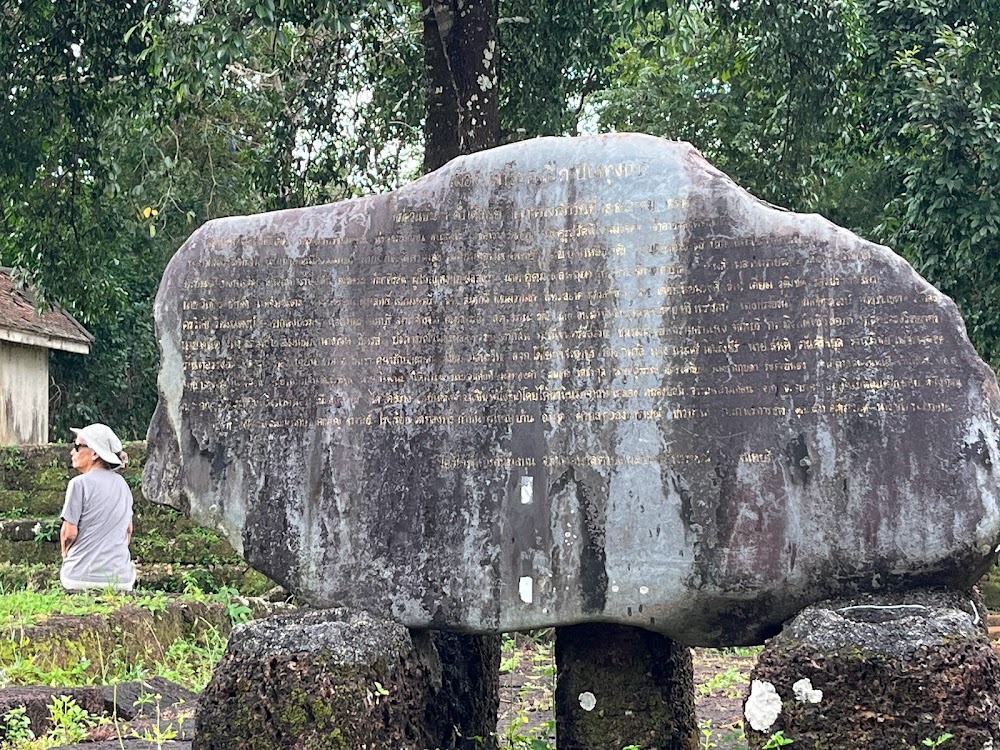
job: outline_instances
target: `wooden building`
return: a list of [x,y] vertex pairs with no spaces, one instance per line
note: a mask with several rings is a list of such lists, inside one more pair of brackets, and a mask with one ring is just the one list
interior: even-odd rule
[[0,445],[48,443],[49,351],[53,349],[88,354],[94,337],[70,315],[58,309],[38,314],[33,296],[14,282],[10,269],[0,267]]

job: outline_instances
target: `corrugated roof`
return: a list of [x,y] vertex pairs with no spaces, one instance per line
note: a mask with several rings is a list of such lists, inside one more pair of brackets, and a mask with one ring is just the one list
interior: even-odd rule
[[[34,297],[29,291],[19,288],[13,279],[9,268],[0,268],[0,328],[30,335],[69,342],[83,343],[89,345],[94,340],[92,335],[68,313],[55,307],[48,311],[40,314],[36,313]],[[62,348],[55,341],[52,348]]]

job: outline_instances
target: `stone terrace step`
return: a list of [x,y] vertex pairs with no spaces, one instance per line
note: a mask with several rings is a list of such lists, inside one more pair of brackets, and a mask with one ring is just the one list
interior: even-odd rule
[[[151,590],[182,591],[187,581],[195,583],[199,588],[209,591],[216,590],[224,586],[233,587],[245,596],[259,596],[271,591],[275,586],[274,582],[245,564],[185,565],[175,564],[138,564],[137,588]],[[0,562],[0,592],[25,587],[40,589],[59,581],[59,567],[58,563],[40,564],[23,564]]]
[[57,542],[59,537],[59,518],[54,516],[45,518],[15,519],[0,520],[0,540],[12,542],[31,542],[36,541]]
[[987,626],[990,639],[996,641],[1000,641],[1000,613],[990,613],[987,618]]

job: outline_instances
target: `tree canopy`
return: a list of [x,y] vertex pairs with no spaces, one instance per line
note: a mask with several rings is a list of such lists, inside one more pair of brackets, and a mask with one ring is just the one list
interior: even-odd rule
[[45,300],[57,300],[98,336],[94,354],[83,363],[76,355],[54,355],[53,435],[87,420],[108,420],[130,436],[142,436],[155,402],[157,358],[150,308],[160,275],[171,254],[198,225],[214,217],[308,205],[388,190],[459,153],[543,134],[573,134],[580,127],[642,131],[691,141],[736,180],[764,199],[798,210],[814,210],[898,250],[961,306],[974,342],[994,366],[1000,366],[1000,270],[996,189],[1000,9],[987,0],[696,0],[680,4],[635,0],[282,0],[51,3],[38,0],[0,0],[0,82],[6,97],[0,132],[0,264],[14,266]]
[[768,201],[799,211],[816,211],[902,253],[924,275],[959,304],[975,346],[995,368],[1000,368],[1000,261],[996,171],[1000,156],[999,5],[988,1],[944,0],[700,0],[647,16],[641,38],[620,45],[609,88],[600,95],[601,127],[638,130],[690,141],[741,184]]

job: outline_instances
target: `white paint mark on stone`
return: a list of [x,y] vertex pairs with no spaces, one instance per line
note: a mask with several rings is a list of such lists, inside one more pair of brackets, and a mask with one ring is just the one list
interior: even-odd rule
[[520,494],[521,504],[525,505],[532,504],[533,500],[533,476],[522,476],[520,480]]
[[793,684],[793,692],[797,701],[817,704],[821,702],[823,694],[822,690],[814,689],[809,678],[802,678]]
[[649,588],[644,585],[639,587],[639,593],[642,595],[647,595],[649,592]]
[[530,605],[533,601],[533,579],[527,575],[519,579],[519,585],[518,587],[520,599],[524,602]]
[[582,709],[589,712],[593,710],[596,706],[596,698],[592,692],[586,691],[579,695],[579,702]]
[[619,586],[617,585],[613,585],[612,584],[611,589],[613,593],[618,593],[619,591]]
[[774,723],[781,711],[782,706],[781,699],[774,687],[770,682],[758,680],[752,680],[751,692],[744,707],[744,715],[748,722],[754,730],[763,732],[770,728]]

